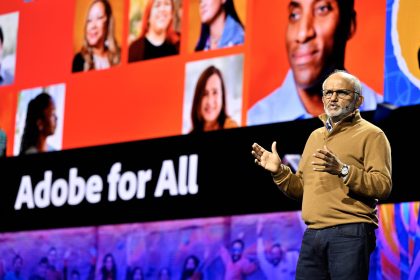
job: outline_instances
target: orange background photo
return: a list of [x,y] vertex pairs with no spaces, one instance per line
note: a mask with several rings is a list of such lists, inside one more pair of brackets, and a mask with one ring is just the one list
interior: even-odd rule
[[[284,39],[287,16],[287,0],[260,1],[252,0],[234,0],[238,12],[245,25],[245,44],[238,46],[203,52],[189,52],[197,39],[188,24],[194,22],[191,13],[198,1],[182,1],[181,52],[177,55],[132,63],[127,62],[129,11],[130,0],[112,0],[116,21],[117,38],[122,47],[121,64],[108,69],[95,71],[71,73],[71,64],[75,53],[80,48],[84,23],[85,11],[89,2],[80,0],[34,0],[26,2],[20,0],[0,1],[0,14],[19,11],[19,26],[17,42],[15,81],[13,85],[0,87],[0,124],[6,131],[8,138],[7,154],[12,155],[15,119],[18,94],[21,90],[54,84],[62,83],[66,84],[62,149],[80,148],[98,145],[182,135],[182,119],[186,64],[193,61],[233,55],[244,54],[242,116],[246,116],[247,109],[260,99],[280,85],[289,66],[286,57]],[[355,36],[349,41],[346,62],[347,68],[376,91],[383,92],[385,16],[385,0],[372,2],[357,0],[358,26]],[[243,117],[242,126],[246,123],[247,118]]]
[[[248,24],[249,28],[246,35],[252,39],[251,55],[247,57],[252,73],[250,77],[249,88],[250,94],[247,107],[249,108],[259,100],[281,85],[289,67],[285,45],[285,34],[288,16],[288,0],[272,0],[268,5],[253,0],[249,12],[251,18]],[[357,15],[357,27],[354,35],[347,44],[345,65],[348,71],[356,75],[365,83],[379,93],[383,93],[384,75],[385,29],[386,0],[372,1],[355,0],[355,8]]]

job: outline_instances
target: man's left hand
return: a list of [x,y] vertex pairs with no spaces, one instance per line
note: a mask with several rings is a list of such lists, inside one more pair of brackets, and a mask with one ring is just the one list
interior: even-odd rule
[[312,163],[313,167],[313,170],[321,172],[327,172],[334,175],[339,175],[344,164],[339,160],[337,156],[333,153],[324,145],[324,149],[317,149],[316,153],[312,154],[315,159]]

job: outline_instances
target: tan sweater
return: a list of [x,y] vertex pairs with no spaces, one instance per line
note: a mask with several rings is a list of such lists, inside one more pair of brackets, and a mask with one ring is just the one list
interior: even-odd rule
[[[287,196],[297,199],[302,199],[302,217],[309,228],[318,229],[346,223],[365,222],[377,225],[378,221],[376,205],[379,199],[384,199],[388,197],[392,189],[391,170],[391,150],[390,145],[383,131],[379,128],[361,117],[360,113],[357,109],[354,113],[333,126],[333,130],[329,133],[325,127],[318,128],[312,132],[306,143],[296,175],[288,167],[283,165],[283,171],[279,174],[273,175],[274,181]],[[323,149],[324,145],[338,157],[340,161],[350,166],[350,171],[346,179],[324,172],[314,171],[311,162],[318,160],[312,156],[319,149]],[[327,116],[321,114],[320,119],[325,123]]]

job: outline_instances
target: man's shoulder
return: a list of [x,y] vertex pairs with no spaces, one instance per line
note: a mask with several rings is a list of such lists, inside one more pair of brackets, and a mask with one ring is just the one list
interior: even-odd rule
[[290,121],[300,117],[302,109],[301,110],[302,105],[299,103],[295,86],[292,74],[288,73],[282,85],[276,88],[266,96],[258,101],[248,110],[247,119],[247,125],[254,125],[278,122]]
[[319,127],[315,129],[310,133],[309,138],[318,137],[322,137],[323,139],[325,131],[325,127],[323,126],[321,127]]
[[283,86],[278,87],[271,92],[269,94],[258,101],[249,109],[249,112],[256,111],[263,109],[269,109],[271,108],[276,105],[272,103],[275,102],[281,101],[282,97],[282,95],[288,91],[287,88],[286,88],[282,85]]
[[362,119],[361,122],[361,126],[365,129],[372,132],[383,132],[383,131],[380,127],[373,123],[365,119]]
[[383,130],[380,127],[373,123],[365,119],[361,118],[357,122],[358,125],[353,126],[355,127],[353,128],[356,129],[358,134],[363,135],[374,136],[378,134],[384,134]]
[[276,100],[277,94],[274,92],[263,98],[257,102],[248,110],[247,115],[247,125],[257,125],[269,123],[274,121],[274,117],[272,113],[274,103],[276,103]]

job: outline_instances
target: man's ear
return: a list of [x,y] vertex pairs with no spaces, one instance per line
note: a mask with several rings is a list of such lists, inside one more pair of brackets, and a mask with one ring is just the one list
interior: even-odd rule
[[360,95],[358,95],[358,98],[355,105],[356,108],[359,108],[363,102],[364,98],[364,96]]

